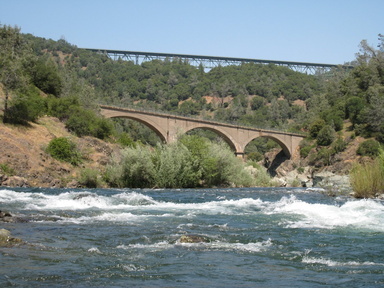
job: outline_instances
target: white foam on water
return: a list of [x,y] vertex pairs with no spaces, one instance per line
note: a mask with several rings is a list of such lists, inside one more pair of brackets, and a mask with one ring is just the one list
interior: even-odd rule
[[71,211],[80,211],[90,209],[111,212],[102,214],[97,216],[83,217],[69,220],[63,219],[63,221],[77,221],[77,223],[88,223],[93,220],[98,221],[131,221],[139,219],[143,216],[135,216],[129,212],[140,211],[140,214],[152,215],[154,217],[181,217],[192,218],[198,215],[251,215],[262,214],[267,215],[280,214],[291,215],[286,220],[282,220],[282,224],[289,228],[320,228],[331,229],[343,227],[351,227],[384,232],[384,206],[381,202],[374,200],[349,200],[343,204],[327,204],[309,203],[299,199],[294,195],[282,197],[279,201],[264,201],[260,199],[246,198],[233,200],[229,199],[223,199],[198,203],[178,203],[155,200],[151,197],[137,192],[124,192],[108,196],[86,191],[80,192],[70,191],[55,195],[49,195],[42,193],[16,192],[11,190],[0,190],[0,202],[19,206],[23,209],[46,211],[66,210]]
[[271,239],[267,239],[269,240],[259,242],[241,243],[216,242],[208,243],[209,248],[215,250],[220,250],[244,252],[261,252],[267,250],[267,248],[273,245]]
[[120,267],[125,271],[131,272],[136,271],[144,271],[146,270],[144,266],[139,266],[132,264],[127,264],[125,265],[121,265]]
[[345,266],[384,266],[384,264],[382,263],[377,263],[365,261],[366,262],[349,261],[345,262],[335,261],[330,259],[324,258],[318,258],[305,256],[304,258],[303,256],[302,262],[308,264],[318,264],[325,265],[330,267]]
[[100,250],[96,247],[90,247],[92,248],[88,249],[88,252],[98,254],[102,254]]
[[30,201],[35,198],[45,198],[50,197],[42,193],[36,193],[22,192],[18,192],[11,190],[7,190],[3,189],[5,190],[0,190],[0,202],[5,203],[16,203],[20,202],[21,203]]
[[151,244],[142,244],[140,243],[136,244],[120,245],[115,248],[127,250],[134,249],[140,249],[159,250],[166,250],[174,247],[174,245],[166,241],[163,241],[159,242]]
[[146,215],[137,215],[130,213],[104,213],[99,215],[93,216],[83,216],[76,218],[62,218],[64,219],[57,221],[60,223],[65,223],[84,224],[88,224],[98,222],[114,222],[133,223],[143,221],[149,217]]
[[157,209],[170,211],[174,212],[175,211],[185,213],[191,216],[200,214],[209,215],[217,215],[221,214],[226,215],[234,215],[249,214],[249,209],[253,210],[258,209],[264,205],[262,200],[259,199],[245,198],[237,200],[230,200],[212,201],[200,203],[183,203],[163,202],[159,202],[155,205]]
[[17,192],[10,190],[0,190],[0,202],[7,203],[17,203],[25,209],[30,210],[83,210],[93,208],[107,210],[122,209],[131,207],[153,205],[157,203],[150,197],[136,192],[126,193],[127,192],[111,196],[103,196],[96,193],[88,192],[66,192],[56,195],[49,195],[41,193]]
[[118,194],[111,196],[114,198],[120,200],[125,204],[136,206],[147,205],[153,205],[159,203],[149,196],[144,195],[140,193],[135,192],[131,192],[129,193],[125,192],[123,193]]
[[275,203],[271,203],[266,207],[265,212],[271,214],[279,213],[303,216],[297,220],[284,222],[288,228],[321,228],[330,229],[344,227],[351,227],[374,230],[375,231],[384,231],[384,205],[378,201],[372,200],[351,200],[341,205],[321,204],[316,204],[308,203],[298,199],[294,196],[284,197],[279,201]]
[[203,228],[207,228],[211,229],[212,228],[222,230],[228,230],[228,223],[222,224],[223,225],[217,224],[204,225],[192,223],[185,223],[177,226],[178,229],[185,229],[198,228],[196,227]]
[[259,242],[241,243],[232,243],[219,241],[215,241],[207,243],[203,242],[195,243],[181,243],[177,240],[176,243],[172,243],[165,241],[149,244],[141,244],[143,243],[136,244],[120,245],[115,248],[127,250],[135,249],[154,250],[159,251],[171,249],[177,247],[183,247],[195,249],[199,249],[215,251],[230,251],[245,252],[252,253],[265,251],[269,247],[273,245],[271,239],[267,239],[269,240]]

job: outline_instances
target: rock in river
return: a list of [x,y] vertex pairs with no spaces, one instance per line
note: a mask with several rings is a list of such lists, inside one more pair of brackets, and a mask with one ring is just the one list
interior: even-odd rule
[[13,223],[22,222],[28,222],[28,219],[25,218],[15,217],[8,212],[2,211],[0,209],[0,222],[9,222]]
[[11,232],[5,229],[0,229],[0,247],[12,247],[18,244],[22,244],[22,240],[18,238],[12,237]]
[[207,237],[199,235],[184,235],[180,237],[178,242],[181,243],[208,243],[212,241]]

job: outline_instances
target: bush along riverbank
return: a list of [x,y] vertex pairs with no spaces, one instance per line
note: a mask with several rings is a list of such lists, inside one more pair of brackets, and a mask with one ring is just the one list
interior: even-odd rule
[[355,164],[350,174],[351,178],[351,182],[353,189],[355,197],[360,198],[368,198],[377,197],[384,198],[384,150],[381,149],[378,157],[374,159],[374,161],[358,164],[360,163]]
[[294,161],[283,157],[278,148],[265,154],[265,160],[243,162],[234,156],[233,152],[222,142],[212,141],[196,135],[188,135],[181,138],[178,143],[167,145],[148,146],[133,142],[128,146],[101,140],[90,136],[77,137],[70,134],[63,123],[53,117],[41,117],[37,123],[30,123],[29,128],[0,123],[0,136],[2,143],[0,147],[0,185],[12,187],[93,188],[126,187],[157,188],[222,187],[272,186],[287,187],[322,187],[331,195],[355,193],[355,197],[362,198],[383,196],[383,184],[379,181],[383,178],[383,151],[375,161],[375,156],[360,156],[356,152],[366,141],[360,137],[350,140],[344,151],[331,157],[330,165],[323,167],[320,162],[324,159],[315,157],[320,153],[313,147],[305,158],[301,157]]

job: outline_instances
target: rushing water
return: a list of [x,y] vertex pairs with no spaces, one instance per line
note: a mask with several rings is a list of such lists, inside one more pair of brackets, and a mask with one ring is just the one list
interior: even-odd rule
[[[0,287],[326,287],[384,287],[384,203],[376,200],[356,200],[349,198],[330,198],[318,190],[294,189],[211,189],[189,190],[140,190],[118,189],[73,190],[65,189],[0,189],[0,210],[7,210],[17,216],[27,217],[31,220],[26,223],[0,223],[0,227],[11,231],[13,236],[23,239],[26,243],[12,248],[0,248]],[[195,234],[210,237],[211,243],[182,244],[177,240],[184,234]]]

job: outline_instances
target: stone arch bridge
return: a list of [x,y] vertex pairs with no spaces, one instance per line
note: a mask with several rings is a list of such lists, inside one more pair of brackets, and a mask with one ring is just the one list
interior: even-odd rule
[[138,121],[147,126],[155,132],[164,143],[171,143],[177,140],[178,136],[197,128],[201,128],[210,130],[221,136],[230,146],[238,157],[243,157],[245,148],[249,142],[258,137],[264,137],[272,139],[279,144],[287,157],[289,158],[296,157],[300,141],[305,138],[303,135],[292,133],[269,130],[240,126],[217,122],[173,115],[154,112],[150,112],[104,105],[100,105],[100,113],[107,118],[126,118]]

